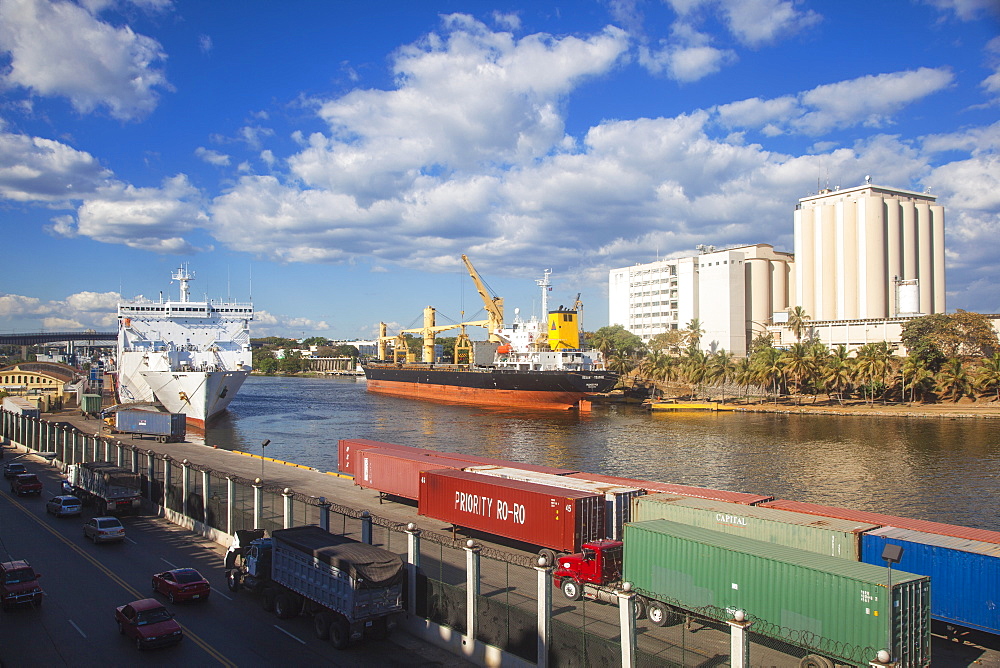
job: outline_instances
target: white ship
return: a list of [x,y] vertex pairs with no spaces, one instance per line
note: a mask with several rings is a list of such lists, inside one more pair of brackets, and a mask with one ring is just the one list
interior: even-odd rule
[[191,301],[189,297],[189,282],[195,278],[184,265],[170,276],[180,284],[180,299],[153,301],[140,296],[118,304],[119,331],[117,349],[117,390],[119,404],[159,402],[168,412],[185,414],[188,424],[202,428],[215,416],[224,411],[235,396],[252,368],[249,322],[253,317],[252,303]]

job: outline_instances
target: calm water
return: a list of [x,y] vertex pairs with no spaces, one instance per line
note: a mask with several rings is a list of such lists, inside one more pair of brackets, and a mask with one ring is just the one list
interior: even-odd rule
[[337,470],[337,439],[363,438],[616,475],[748,492],[996,530],[1000,530],[1000,518],[994,505],[1000,482],[1000,422],[988,420],[810,416],[758,414],[652,414],[633,406],[594,406],[592,413],[511,411],[447,405],[368,394],[364,380],[250,377],[228,412],[206,435],[206,443],[259,454],[262,440],[271,439],[265,455],[329,471]]

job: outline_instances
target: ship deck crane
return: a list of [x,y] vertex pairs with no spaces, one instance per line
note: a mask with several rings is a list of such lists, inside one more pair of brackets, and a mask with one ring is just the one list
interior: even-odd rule
[[503,298],[496,296],[487,286],[466,255],[462,254],[461,258],[476,286],[488,315],[489,325],[489,342],[502,342],[498,332],[503,328]]

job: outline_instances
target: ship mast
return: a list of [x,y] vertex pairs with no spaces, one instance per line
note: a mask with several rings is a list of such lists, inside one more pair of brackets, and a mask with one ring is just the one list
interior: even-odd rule
[[189,301],[189,281],[194,279],[194,276],[188,272],[186,263],[175,271],[170,277],[180,283],[180,300],[183,304]]
[[548,301],[548,292],[551,286],[551,282],[548,280],[552,272],[551,268],[543,271],[543,279],[535,279],[536,285],[541,286],[542,296],[541,306],[542,308],[542,321],[545,322],[548,317],[548,309],[547,305]]

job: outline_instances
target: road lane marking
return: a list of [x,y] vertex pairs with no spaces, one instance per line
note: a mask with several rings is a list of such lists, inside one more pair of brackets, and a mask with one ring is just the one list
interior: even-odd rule
[[214,593],[215,591],[217,596],[220,596],[225,599],[231,601],[235,600],[234,599],[221,592],[220,590],[214,587],[210,587]]
[[[25,506],[16,499],[4,493],[5,498],[17,509],[82,557],[137,600],[149,597],[130,585],[113,571],[84,549],[55,530],[50,524],[34,514]],[[189,627],[178,622],[184,633],[184,636],[193,642],[221,664],[230,668],[238,668],[237,664],[229,660],[212,646],[199,636],[190,631]]]
[[162,561],[168,565],[172,569],[177,569],[178,567],[169,561],[164,558],[161,557],[161,561]]
[[277,625],[273,625],[275,628],[303,645],[306,645],[306,642],[296,636],[283,628]]
[[69,622],[77,631],[83,638],[87,638],[87,636],[73,620],[68,620]]

